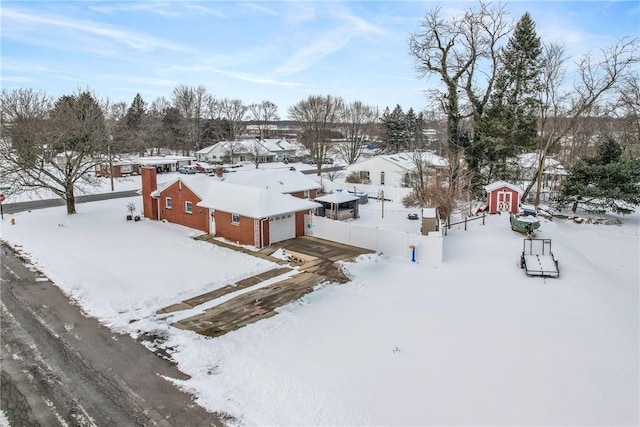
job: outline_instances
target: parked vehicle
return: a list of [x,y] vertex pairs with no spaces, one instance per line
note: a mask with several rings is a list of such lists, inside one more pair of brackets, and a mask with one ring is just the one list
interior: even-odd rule
[[187,166],[183,166],[178,169],[178,172],[184,174],[196,174],[196,167],[193,165],[185,165]]
[[201,173],[213,173],[215,168],[212,166],[208,164],[204,163],[195,163],[195,168],[196,172]]
[[527,234],[528,235],[532,235],[534,231],[540,227],[540,222],[538,218],[534,216],[521,214],[517,215],[513,214],[510,214],[510,219],[511,229],[518,232]]

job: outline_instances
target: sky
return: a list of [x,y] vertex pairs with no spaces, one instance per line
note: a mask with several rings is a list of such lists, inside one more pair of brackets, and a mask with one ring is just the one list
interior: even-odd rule
[[[620,225],[577,224],[564,218],[544,219],[535,237],[549,238],[561,272],[558,278],[529,277],[518,267],[524,237],[510,229],[508,215],[488,215],[485,225],[471,220],[466,232],[462,225],[454,225],[444,238],[443,263],[432,265],[385,253],[367,254],[343,266],[351,281],[344,284],[326,283],[311,293],[279,309],[277,315],[212,339],[169,325],[222,303],[229,295],[171,315],[155,315],[156,310],[230,284],[247,277],[276,267],[275,263],[191,238],[201,233],[179,225],[149,220],[125,221],[127,203],[142,207],[141,196],[79,204],[77,215],[67,215],[64,206],[5,215],[0,228],[2,239],[13,246],[88,313],[116,332],[137,336],[146,331],[168,338],[162,345],[189,379],[174,383],[195,394],[198,403],[210,410],[224,412],[239,421],[231,425],[348,425],[352,426],[435,425],[592,425],[638,425],[639,419],[639,238],[640,214],[608,217],[620,221]],[[409,221],[400,202],[386,202],[383,220],[379,201],[368,199],[355,223],[385,230],[399,230],[409,224],[417,228],[417,221]],[[140,177],[116,183],[118,187],[140,188]],[[176,174],[160,174],[161,182],[175,178]],[[102,192],[109,192],[109,179],[103,179]],[[74,335],[72,324],[63,334]],[[276,277],[254,287],[274,283]]]
[[[399,105],[404,109],[424,110],[429,104],[424,90],[437,83],[437,79],[420,79],[409,54],[408,41],[410,34],[417,31],[426,11],[441,5],[444,16],[454,16],[471,3],[459,1],[441,3],[429,1],[303,1],[299,2],[239,1],[1,1],[1,86],[7,89],[26,87],[45,91],[55,98],[89,87],[99,97],[130,104],[137,92],[148,103],[161,96],[169,99],[176,85],[205,86],[208,92],[218,98],[240,99],[246,104],[269,100],[279,107],[279,116],[286,120],[288,108],[312,95],[336,95],[349,102],[357,100],[382,109]],[[611,45],[620,37],[640,35],[640,4],[636,1],[538,1],[513,1],[506,4],[514,22],[528,10],[536,24],[538,33],[544,41],[564,43],[569,54],[576,58],[591,49]]]

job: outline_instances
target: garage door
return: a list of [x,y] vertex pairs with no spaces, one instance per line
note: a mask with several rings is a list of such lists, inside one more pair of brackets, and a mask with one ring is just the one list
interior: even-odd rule
[[273,243],[293,238],[295,237],[295,215],[291,213],[272,217],[269,220],[269,233],[270,243]]

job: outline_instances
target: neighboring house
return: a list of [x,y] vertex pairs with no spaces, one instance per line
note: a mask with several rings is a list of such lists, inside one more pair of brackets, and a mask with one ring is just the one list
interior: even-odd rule
[[233,141],[221,141],[216,144],[206,147],[196,152],[197,160],[214,163],[229,162],[233,164],[246,161],[254,161],[256,155],[260,157],[260,163],[265,163],[283,161],[288,158],[295,156],[297,146],[294,142],[283,139],[271,139],[259,140],[255,138]]
[[274,156],[274,161],[278,162],[283,161],[296,155],[297,145],[294,141],[290,141],[286,139],[266,139],[258,141],[268,152]]
[[[414,159],[414,153],[408,152],[395,154],[374,156],[358,163],[353,164],[347,167],[346,172],[347,177],[353,172],[357,172],[364,183],[376,185],[384,185],[398,187],[410,187],[411,175],[416,169],[416,163]],[[427,165],[427,170],[435,172],[436,170],[446,168],[448,164],[447,160],[431,152],[416,153],[421,156],[422,160]]]
[[238,141],[222,141],[204,148],[200,150],[195,153],[197,161],[203,162],[214,163],[222,163],[228,154],[229,152],[230,144],[238,145]]
[[247,171],[241,171],[225,173],[216,179],[233,184],[244,185],[253,187],[262,188],[284,194],[290,194],[296,197],[306,199],[314,199],[322,186],[314,180],[310,178],[306,175],[298,171],[287,168],[283,169],[258,169]]
[[519,204],[520,194],[522,194],[522,189],[512,184],[502,181],[496,181],[484,187],[487,194],[487,204],[490,214],[500,213],[501,212],[518,213],[519,209]]
[[[539,161],[539,153],[524,153],[510,160],[509,167],[515,181],[525,186],[535,177],[538,171]],[[567,172],[562,164],[551,157],[545,157],[544,161],[542,187],[545,192],[552,192],[556,191],[563,179],[567,174]]]
[[180,176],[158,187],[155,168],[142,168],[142,181],[144,217],[157,220],[165,220],[199,230],[232,241],[261,248],[276,242],[304,235],[305,215],[310,215],[320,204],[262,188],[252,187],[223,182],[203,174]]
[[139,174],[140,168],[139,164],[135,163],[130,160],[126,160],[114,159],[111,163],[111,168],[108,162],[100,163],[95,166],[95,172],[96,176],[105,177],[110,177],[111,175],[114,177],[120,177]]

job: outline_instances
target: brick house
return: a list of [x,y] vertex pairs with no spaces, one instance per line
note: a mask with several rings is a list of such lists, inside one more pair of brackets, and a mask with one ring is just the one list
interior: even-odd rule
[[165,220],[199,230],[232,241],[261,248],[276,242],[305,235],[305,215],[311,215],[313,210],[321,205],[317,203],[266,189],[229,183],[201,174],[176,177],[158,187],[155,168],[144,167],[142,171],[142,184],[144,217],[156,220]]

